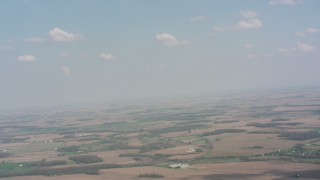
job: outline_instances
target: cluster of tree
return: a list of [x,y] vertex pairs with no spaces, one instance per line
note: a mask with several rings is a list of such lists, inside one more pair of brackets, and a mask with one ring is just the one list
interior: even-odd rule
[[41,160],[43,161],[35,162],[28,164],[30,166],[34,166],[45,167],[54,166],[61,165],[65,165],[66,163],[66,161],[64,160],[56,160],[48,161],[45,159]]
[[303,124],[305,123],[299,122],[288,122],[290,123],[286,123],[283,125],[287,125],[294,126]]
[[246,132],[246,130],[240,129],[219,129],[214,131],[208,132],[206,132],[201,135],[202,136],[206,136],[217,135],[225,133],[239,133]]
[[61,138],[66,139],[71,138],[75,138],[75,135],[73,134],[67,134],[69,135],[65,135]]
[[3,144],[8,143],[17,143],[24,142],[28,139],[30,138],[28,137],[24,137],[26,138],[3,138],[1,139],[1,143],[5,143]]
[[101,162],[103,161],[103,159],[95,155],[82,155],[78,156],[72,156],[67,158],[77,163],[80,163],[87,164]]
[[280,118],[276,118],[271,120],[273,122],[287,121],[291,120],[290,119]]
[[108,149],[111,150],[126,149],[135,149],[136,147],[129,146],[127,142],[116,142],[118,143],[114,143],[108,146]]
[[193,129],[209,128],[208,127],[210,126],[203,124],[187,124],[189,125],[173,126],[172,126],[160,129],[157,129],[150,131],[150,133],[159,134],[172,132],[189,131]]
[[75,131],[71,130],[73,131],[65,131],[58,133],[61,135],[66,135],[75,134]]
[[160,174],[158,174],[154,172],[153,173],[149,173],[139,174],[138,178],[139,177],[143,177],[154,178],[164,178],[164,176]]
[[140,147],[140,152],[146,152],[159,149],[164,149],[168,148],[173,147],[173,145],[169,143],[161,142],[155,142],[157,143],[152,143],[146,144]]
[[0,178],[6,177],[21,176],[31,176],[38,175],[53,176],[67,174],[84,174],[82,173],[91,174],[95,174],[99,173],[99,169],[108,169],[113,168],[128,167],[130,166],[122,166],[114,164],[97,164],[95,165],[91,165],[75,166],[69,167],[49,168],[38,168],[27,171],[8,171],[10,172],[0,174]]
[[0,158],[6,158],[12,156],[12,154],[4,152],[0,152]]
[[319,131],[315,130],[314,131],[302,132],[285,132],[279,135],[279,137],[283,137],[289,140],[298,140],[302,141],[316,138],[320,138],[320,134]]
[[250,149],[262,149],[264,147],[262,146],[251,146],[246,148]]
[[67,147],[61,147],[56,150],[59,152],[75,152],[79,151],[79,146],[69,146]]
[[101,140],[101,137],[89,136],[87,137],[85,137],[78,140],[79,142],[90,141],[94,141]]
[[238,120],[227,120],[223,121],[215,121],[215,124],[221,124],[228,123],[232,123],[241,122]]
[[246,125],[249,126],[254,126],[260,128],[277,127],[275,126],[284,125],[281,123],[269,122],[271,123],[250,123]]

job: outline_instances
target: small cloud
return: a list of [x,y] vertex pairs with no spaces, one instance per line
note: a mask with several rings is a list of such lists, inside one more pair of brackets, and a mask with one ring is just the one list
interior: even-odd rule
[[314,46],[307,44],[299,42],[297,42],[296,47],[296,48],[298,51],[307,52],[312,52],[316,51],[316,48]]
[[259,19],[254,18],[252,19],[244,20],[240,21],[236,24],[232,26],[222,27],[215,26],[214,29],[214,30],[219,32],[224,31],[237,31],[241,30],[252,29],[260,28],[264,25],[263,24]]
[[236,29],[242,30],[245,29],[250,29],[259,28],[263,26],[262,22],[258,19],[253,18],[255,19],[244,20],[237,23],[234,27]]
[[49,30],[49,34],[53,41],[60,42],[68,42],[77,41],[83,39],[82,35],[73,33],[71,33],[61,30],[63,29],[57,28],[55,28],[50,31]]
[[166,33],[162,33],[164,34],[156,34],[155,38],[165,46],[170,47],[174,47],[188,45],[190,44],[189,41],[183,40],[177,40],[173,35]]
[[46,40],[42,38],[35,37],[31,37],[24,40],[27,42],[32,43],[44,43]]
[[303,32],[295,32],[295,36],[302,37],[306,36],[305,35],[305,33]]
[[274,5],[288,5],[290,6],[299,4],[303,3],[304,0],[269,0],[269,4]]
[[290,48],[280,48],[277,50],[281,53],[289,53],[298,51],[302,52],[309,53],[313,52],[317,50],[317,48],[311,45],[298,41],[294,47]]
[[319,29],[313,28],[311,27],[306,30],[307,33],[312,33],[310,34],[314,33],[318,33],[319,31]]
[[207,16],[193,16],[195,17],[190,17],[189,20],[192,21],[204,21],[209,19],[211,17]]
[[9,52],[14,51],[14,48],[11,46],[0,46],[0,50],[4,52]]
[[66,78],[69,78],[71,74],[71,71],[69,67],[63,66],[62,65],[61,69],[63,73]]
[[257,56],[254,54],[248,54],[246,55],[248,59],[255,59]]
[[256,12],[250,11],[241,11],[240,14],[244,19],[235,24],[234,25],[221,27],[222,26],[215,26],[213,29],[218,32],[225,31],[237,31],[241,30],[252,29],[260,28],[264,25],[263,24],[260,19],[256,18],[254,18],[258,16]]
[[240,13],[242,17],[247,19],[254,18],[258,16],[256,12],[250,11],[241,11]]
[[21,55],[23,56],[19,56],[18,59],[20,62],[32,62],[36,61],[36,57],[33,55]]
[[228,29],[228,27],[224,27],[214,26],[213,30],[218,32],[227,31]]
[[303,37],[309,34],[314,34],[319,32],[319,29],[310,27],[311,28],[307,28],[307,29],[303,31],[295,32],[295,35],[299,37]]
[[259,53],[257,54],[247,54],[247,58],[250,59],[264,60],[271,59],[275,57],[274,54],[263,53]]
[[294,51],[294,49],[284,48],[278,48],[278,52],[283,53],[290,53],[290,52]]
[[59,57],[62,58],[66,58],[70,57],[70,54],[69,54],[65,52],[61,52],[63,53],[59,54]]
[[245,47],[250,49],[253,48],[253,45],[252,45],[248,43],[244,45],[246,46]]
[[296,50],[296,48],[278,48],[278,52],[283,53],[290,53]]
[[113,54],[108,53],[102,53],[98,56],[103,60],[109,61],[114,59],[116,58],[112,55]]

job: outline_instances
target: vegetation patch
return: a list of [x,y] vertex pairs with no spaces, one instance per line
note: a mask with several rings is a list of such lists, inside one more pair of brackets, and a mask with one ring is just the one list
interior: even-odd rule
[[164,178],[164,176],[160,174],[158,174],[154,172],[153,173],[149,173],[139,174],[138,178],[139,177],[143,177],[152,178]]
[[94,118],[80,118],[76,121],[89,121],[96,120]]
[[247,149],[262,149],[264,147],[262,146],[249,146],[251,147],[247,147]]
[[232,123],[241,122],[238,120],[228,120],[224,121],[215,121],[215,124],[221,124],[228,123]]
[[129,149],[135,149],[136,147],[129,146],[127,142],[117,142],[119,143],[114,143],[108,146],[109,151],[110,150],[113,150],[126,149],[124,150]]
[[217,135],[227,133],[239,133],[246,132],[246,130],[240,129],[221,129],[217,130],[210,132],[203,133],[201,136],[206,136]]
[[19,176],[32,176],[36,175],[53,176],[61,175],[66,174],[97,174],[99,169],[119,168],[124,167],[130,167],[130,165],[122,165],[122,166],[114,164],[97,164],[78,166],[71,167],[49,168],[33,168],[28,165],[28,163],[16,164],[18,163],[3,163],[5,164],[0,164],[0,178],[6,177]]
[[292,122],[290,123],[285,123],[284,125],[294,126],[299,125],[301,125],[305,123],[297,122]]
[[282,137],[289,140],[298,140],[302,141],[316,138],[320,138],[320,131],[318,130],[312,130],[314,131],[302,132],[285,132],[279,135],[279,137]]
[[24,142],[28,139],[30,138],[28,137],[24,138],[5,138],[1,139],[1,143],[5,144],[8,143],[19,143]]
[[67,147],[61,147],[56,150],[59,152],[75,152],[79,151],[79,146],[69,146]]
[[173,132],[190,131],[194,129],[201,129],[210,127],[210,126],[202,124],[189,124],[189,125],[173,126],[165,128],[152,130],[151,133],[159,134]]
[[4,152],[0,152],[0,158],[6,158],[12,156],[12,154]]
[[290,121],[290,119],[280,118],[276,118],[271,120],[273,122],[277,122]]
[[309,161],[316,163],[320,163],[320,150],[318,149],[309,149],[304,146],[306,145],[301,144],[297,144],[297,145],[290,149],[286,150],[278,150],[278,151],[266,154],[265,156],[270,157],[276,157],[281,160],[283,160],[295,162],[311,162]]
[[93,163],[102,162],[103,160],[103,159],[95,155],[83,155],[79,156],[72,156],[67,158],[77,163],[89,164]]
[[33,162],[32,162],[27,165],[32,166],[47,167],[61,165],[65,165],[66,163],[66,161],[64,160],[56,160],[48,161],[45,159],[41,160],[43,161]]
[[282,123],[278,123],[272,122],[270,123],[250,123],[246,125],[249,126],[254,126],[260,128],[277,127],[276,126],[282,125]]
[[140,147],[138,148],[140,148],[140,152],[147,152],[155,150],[164,149],[172,147],[174,147],[174,145],[169,143],[163,142],[157,142],[155,143],[151,143],[144,145]]

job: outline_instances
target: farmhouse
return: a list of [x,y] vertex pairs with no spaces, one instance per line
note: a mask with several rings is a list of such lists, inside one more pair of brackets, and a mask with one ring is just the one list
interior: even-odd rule
[[193,148],[191,147],[187,149],[186,152],[190,153],[194,153],[196,150]]
[[175,164],[171,164],[168,166],[174,169],[177,168],[181,168],[181,169],[190,167],[190,165],[188,164],[179,164],[173,163]]

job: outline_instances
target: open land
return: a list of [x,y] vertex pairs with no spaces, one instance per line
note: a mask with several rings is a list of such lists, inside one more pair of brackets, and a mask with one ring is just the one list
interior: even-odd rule
[[76,108],[55,108],[43,110],[31,110],[0,112],[0,178],[16,180],[29,179],[95,179],[197,179],[201,180],[216,179],[320,179],[320,89],[309,89],[307,90],[293,90],[201,97],[170,100],[160,100],[156,103],[144,102],[133,102],[129,103]]

